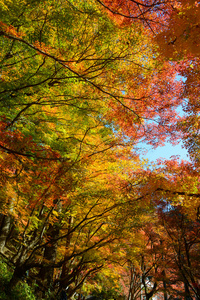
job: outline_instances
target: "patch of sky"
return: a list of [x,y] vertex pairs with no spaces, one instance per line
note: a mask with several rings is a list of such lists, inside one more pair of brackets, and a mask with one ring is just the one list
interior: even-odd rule
[[[185,160],[190,161],[189,155],[187,150],[184,146],[182,142],[181,141],[176,145],[172,145],[171,143],[167,142],[166,142],[164,146],[160,146],[155,149],[154,149],[149,145],[142,143],[141,142],[141,147],[143,150],[143,154],[141,154],[141,158],[143,159],[147,159],[151,162],[156,162],[157,159],[169,159],[175,156],[180,158],[180,160]],[[183,117],[184,113],[182,105],[180,105],[176,110],[179,115]],[[186,78],[182,76],[178,75],[177,74],[176,80],[182,80],[184,83],[186,80]],[[184,100],[187,102],[187,99]]]
[[165,146],[159,147],[155,148],[157,149],[152,149],[152,147],[148,145],[142,145],[142,146],[145,151],[145,153],[141,155],[142,160],[143,159],[147,159],[150,161],[155,162],[158,158],[168,159],[172,158],[174,156],[180,156],[178,157],[182,160],[189,160],[189,158],[187,150],[184,148],[182,143],[181,142],[177,145],[173,145],[169,143],[166,143]]

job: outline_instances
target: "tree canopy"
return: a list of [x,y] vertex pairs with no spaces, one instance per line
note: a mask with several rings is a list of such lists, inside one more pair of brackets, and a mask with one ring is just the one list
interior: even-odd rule
[[[200,299],[199,254],[200,243],[199,120],[199,1],[143,0],[138,1],[110,0],[49,0],[10,0],[0,2],[0,43],[1,47],[0,66],[0,182],[0,250],[3,274],[0,290],[4,299],[16,298],[23,299],[59,299],[66,294],[69,299],[80,299],[91,295],[105,299],[121,299],[134,300],[144,297],[148,299],[161,294],[165,300],[175,298]],[[153,164],[142,158],[141,142],[155,148],[168,142],[175,144],[182,140],[189,154],[189,161],[182,161],[177,157],[167,160],[159,160]],[[19,289],[24,289],[24,294],[19,294]]]

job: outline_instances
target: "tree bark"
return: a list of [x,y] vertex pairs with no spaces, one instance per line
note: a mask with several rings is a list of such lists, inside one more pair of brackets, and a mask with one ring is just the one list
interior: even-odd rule
[[42,266],[38,275],[38,277],[43,283],[45,287],[49,287],[52,285],[53,281],[54,268],[49,267],[48,264],[50,265],[54,263],[55,263],[57,252],[57,246],[58,242],[54,242],[54,238],[55,240],[59,235],[60,229],[59,225],[55,224],[54,225],[50,225],[48,231],[47,230],[47,235],[51,236],[52,238],[49,244],[46,245],[44,252],[43,261],[44,259],[44,266]]
[[8,215],[4,215],[3,217],[1,229],[0,236],[0,252],[2,252],[3,254],[7,238],[9,234],[11,222],[11,217]]
[[8,285],[8,287],[11,291],[17,284],[26,274],[27,269],[26,268],[24,264],[22,265],[17,265],[15,268],[14,272],[10,281]]

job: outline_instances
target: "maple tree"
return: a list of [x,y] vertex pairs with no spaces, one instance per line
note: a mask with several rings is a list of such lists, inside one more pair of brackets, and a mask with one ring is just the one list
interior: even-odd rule
[[193,221],[181,212],[181,207],[171,207],[167,201],[163,201],[158,208],[158,218],[154,218],[154,223],[152,222],[143,228],[142,233],[144,246],[137,249],[137,244],[132,244],[133,250],[128,252],[128,261],[126,271],[123,275],[126,279],[128,275],[130,283],[127,299],[137,299],[143,295],[148,299],[154,295],[167,299],[170,297],[184,297],[188,299],[199,298],[199,276],[198,272],[199,266],[199,222]]
[[[172,2],[168,11],[165,6],[162,12],[165,13],[166,19],[162,15],[154,14],[159,25],[153,27],[152,23],[152,19],[149,19],[149,24],[143,15],[139,17],[137,9],[143,6],[145,10],[148,6],[147,1],[138,2],[134,1],[127,2],[123,1],[116,1],[112,2],[106,1],[100,3],[107,9],[112,19],[117,22],[120,26],[126,26],[133,22],[143,21],[151,29],[150,34],[159,46],[159,52],[164,60],[170,60],[172,68],[176,68],[178,75],[184,76],[184,86],[182,94],[182,100],[183,108],[186,113],[177,123],[176,129],[182,137],[185,144],[194,163],[178,163],[175,157],[172,161],[166,162],[162,161],[161,164],[166,166],[163,174],[163,168],[157,169],[155,173],[147,172],[145,176],[152,176],[152,180],[148,181],[149,194],[151,190],[156,200],[162,202],[163,197],[167,198],[170,203],[177,205],[181,205],[181,210],[194,220],[199,220],[199,135],[198,131],[199,125],[199,107],[198,103],[199,93],[199,55],[198,42],[199,26],[198,22],[199,4],[197,1],[180,1]],[[149,10],[144,12],[152,16],[154,9],[153,5],[149,5]],[[185,293],[189,295],[188,283],[184,282]],[[199,297],[198,284],[194,283],[197,289],[195,292],[197,298]],[[190,287],[194,292],[192,283]],[[148,187],[144,185],[144,190]],[[166,1],[163,5],[167,5]]]
[[190,0],[192,1],[185,1],[183,0],[178,2],[174,5],[167,28],[158,34],[156,38],[162,54],[170,59],[175,59],[175,60],[184,58],[186,56],[199,56],[199,16],[200,10],[198,1]]
[[[57,297],[59,293],[67,288],[68,297],[72,297],[76,292],[91,293],[95,291],[107,297],[122,287],[119,274],[131,273],[128,299],[136,299],[141,292],[149,299],[158,292],[164,290],[164,295],[171,290],[166,288],[168,274],[172,270],[177,278],[189,267],[186,263],[183,268],[175,262],[172,244],[176,242],[163,233],[165,229],[155,228],[156,212],[164,197],[173,205],[181,205],[182,215],[189,209],[188,217],[198,222],[199,216],[198,133],[198,104],[196,98],[198,94],[198,50],[193,51],[190,41],[198,28],[198,2],[174,1],[101,1],[97,0],[77,1],[24,1],[1,1],[1,19],[0,23],[1,65],[1,78],[0,103],[1,111],[0,128],[1,216],[0,251],[7,263],[12,265],[13,274],[8,287],[13,288],[27,273],[30,284],[36,280],[38,285],[36,293],[40,299],[44,298],[50,289],[52,297]],[[138,143],[142,141],[156,147],[168,140],[175,143],[181,135],[195,163],[178,163],[176,159],[158,164],[156,170],[148,170],[146,163],[139,159]],[[187,279],[189,283],[189,292],[199,296],[197,281],[194,281],[197,256],[196,249],[190,255],[194,264]],[[180,34],[169,52],[163,37],[174,30],[179,23]],[[163,255],[168,259],[164,247],[168,242],[173,262],[169,271],[163,261]],[[188,118],[180,117],[177,108],[185,102],[186,95],[188,99],[185,109],[189,114]],[[190,34],[186,43],[184,32],[189,25]],[[186,81],[177,80],[177,74],[187,77]],[[191,16],[191,8],[195,8],[194,25]],[[161,233],[164,240],[162,245],[159,240]],[[176,233],[183,228],[173,227]],[[180,57],[175,55],[182,48]],[[151,275],[151,287],[147,281]],[[170,216],[165,215],[170,225]],[[138,281],[142,282],[142,288],[138,286]],[[111,275],[114,268],[117,274]],[[182,280],[188,288],[186,281]]]
[[[172,253],[169,252],[169,256],[171,261],[170,265],[177,270],[173,272],[174,280],[184,282],[184,287],[182,293],[186,295],[186,297],[192,298],[195,294],[195,297],[199,298],[198,275],[199,263],[199,259],[198,255],[199,251],[199,226],[198,222],[193,222],[185,215],[180,211],[178,207],[176,207],[165,214],[165,217],[162,212],[162,215],[164,227],[168,237],[168,249],[171,249]],[[181,293],[179,289],[177,292]],[[170,269],[168,272],[170,273]],[[176,222],[173,221],[176,220]]]
[[[170,62],[172,69],[176,70],[176,75],[181,75],[184,80],[182,94],[179,100],[180,105],[186,114],[180,119],[175,130],[183,139],[185,145],[192,159],[198,159],[198,138],[198,112],[199,82],[199,45],[198,41],[199,31],[199,12],[200,14],[199,2],[194,0],[188,1],[183,0],[177,1],[109,1],[98,1],[111,18],[121,27],[139,23],[144,25],[146,33],[159,48],[155,50],[159,52],[159,58],[164,60]],[[168,103],[171,107],[171,99]]]

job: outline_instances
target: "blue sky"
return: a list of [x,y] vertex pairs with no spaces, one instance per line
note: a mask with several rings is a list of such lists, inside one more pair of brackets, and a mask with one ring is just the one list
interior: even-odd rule
[[[159,147],[154,150],[153,149],[149,149],[149,150],[146,154],[141,157],[146,158],[150,161],[155,161],[159,158],[170,159],[170,157],[176,155],[180,155],[180,159],[187,160],[189,160],[189,158],[187,155],[187,150],[183,148],[182,147],[182,143],[180,143],[177,145],[173,146],[169,143],[166,143],[166,145],[162,147]],[[147,147],[146,149],[148,149]]]
[[[190,160],[186,149],[181,146],[184,145],[180,142],[179,144],[174,146],[169,143],[166,143],[165,146],[161,147],[159,147],[154,150],[147,146],[146,149],[149,149],[148,153],[141,157],[143,157],[149,159],[149,161],[155,161],[159,158],[170,159],[171,156],[175,156],[179,155],[180,157],[180,159],[186,160]],[[176,109],[180,116],[183,116],[184,114],[183,110],[182,109],[182,105],[181,105]],[[178,80],[182,80],[184,83],[186,80],[186,78],[182,77],[184,76],[177,75],[176,79]]]

